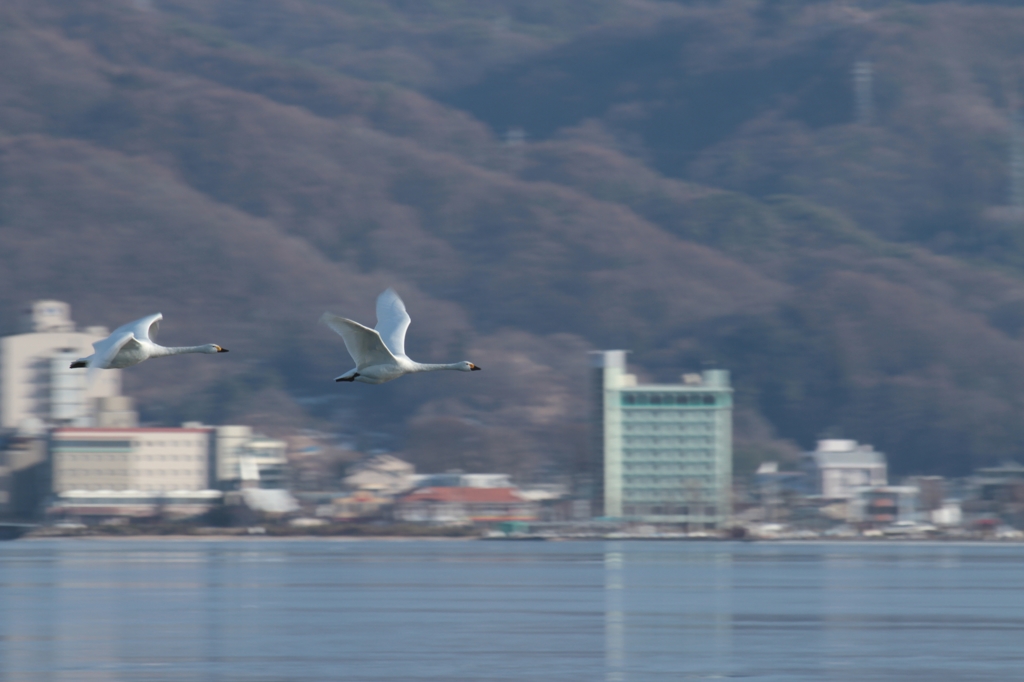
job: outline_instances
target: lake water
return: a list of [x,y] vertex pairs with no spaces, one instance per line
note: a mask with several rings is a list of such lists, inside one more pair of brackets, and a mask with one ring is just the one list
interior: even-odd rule
[[543,542],[271,540],[112,540],[64,539],[0,542],[0,682],[51,681],[335,681],[633,681],[712,679],[840,681],[891,680],[998,682],[1024,678],[1024,546],[973,544],[748,543],[644,541]]

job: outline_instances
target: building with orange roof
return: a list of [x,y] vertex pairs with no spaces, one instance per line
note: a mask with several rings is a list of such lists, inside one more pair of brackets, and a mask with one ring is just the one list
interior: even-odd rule
[[395,519],[400,521],[443,524],[489,523],[513,521],[532,521],[537,519],[537,503],[527,500],[516,488],[428,487],[416,490],[397,499],[395,510]]

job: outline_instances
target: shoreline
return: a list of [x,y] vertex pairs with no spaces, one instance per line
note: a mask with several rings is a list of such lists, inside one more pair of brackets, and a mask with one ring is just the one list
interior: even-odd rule
[[107,535],[99,534],[77,535],[29,535],[17,539],[23,541],[69,540],[97,541],[102,540],[127,541],[141,541],[164,540],[173,542],[194,541],[204,542],[223,541],[251,541],[255,540],[353,542],[371,541],[402,542],[418,541],[439,542],[464,542],[477,541],[522,543],[534,541],[559,542],[617,542],[624,541],[718,543],[813,545],[823,544],[838,545],[868,545],[902,544],[1015,546],[1024,544],[1024,540],[1014,539],[968,538],[851,538],[847,539],[827,538],[815,538],[799,539],[794,538],[764,539],[707,538],[611,537],[594,536],[590,537],[517,537],[451,536],[382,535],[378,536],[322,535],[218,534],[167,534]]

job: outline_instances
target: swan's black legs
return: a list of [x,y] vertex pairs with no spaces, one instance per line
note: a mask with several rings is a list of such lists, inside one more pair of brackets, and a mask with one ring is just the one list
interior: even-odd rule
[[354,373],[351,377],[345,378],[340,378],[336,379],[336,382],[352,382],[354,381],[356,377],[360,376],[357,372],[355,375]]

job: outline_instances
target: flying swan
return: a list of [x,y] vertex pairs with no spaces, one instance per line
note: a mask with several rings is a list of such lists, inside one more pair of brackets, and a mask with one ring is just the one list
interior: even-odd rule
[[481,368],[468,361],[445,364],[426,364],[415,362],[405,355],[405,335],[411,320],[401,299],[393,289],[389,288],[378,296],[376,305],[377,323],[376,329],[371,329],[351,320],[326,312],[320,319],[342,337],[349,353],[356,364],[355,368],[336,378],[336,382],[351,381],[373,384],[381,384],[411,373],[440,370],[477,371]]
[[150,358],[190,353],[220,353],[229,351],[216,344],[182,347],[163,347],[154,342],[162,317],[162,313],[156,313],[118,328],[105,339],[93,343],[94,353],[87,357],[76,360],[69,366],[73,368],[89,367],[91,373],[98,369],[123,368],[138,364]]

